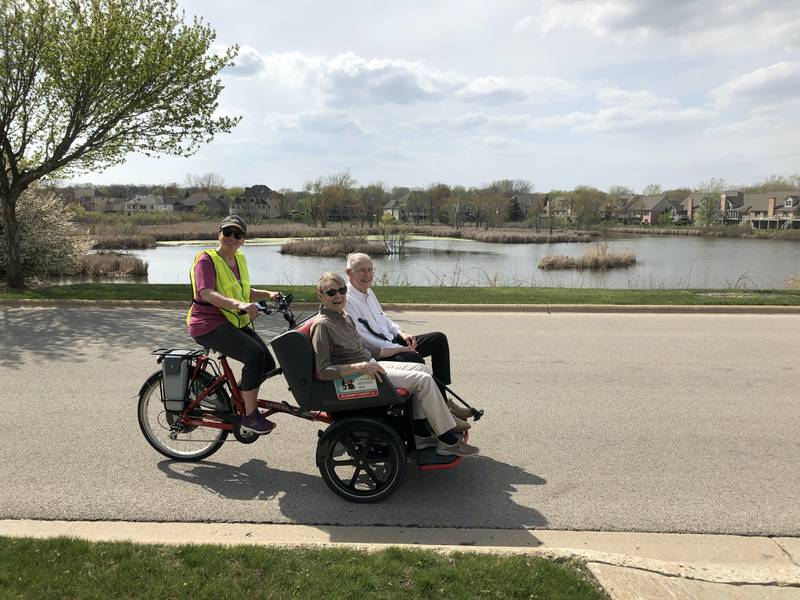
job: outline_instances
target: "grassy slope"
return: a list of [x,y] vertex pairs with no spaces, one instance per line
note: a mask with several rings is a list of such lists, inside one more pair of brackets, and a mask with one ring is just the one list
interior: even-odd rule
[[[520,287],[466,288],[442,287],[383,286],[375,289],[383,303],[451,304],[541,304],[702,305],[800,305],[800,290],[627,290],[572,288],[536,288]],[[181,284],[91,284],[87,283],[25,290],[20,292],[0,288],[0,299],[30,298],[35,299],[152,300],[167,300],[188,301],[191,295],[190,286]],[[298,300],[317,301],[313,286],[280,286],[265,284],[256,287],[292,292]]]

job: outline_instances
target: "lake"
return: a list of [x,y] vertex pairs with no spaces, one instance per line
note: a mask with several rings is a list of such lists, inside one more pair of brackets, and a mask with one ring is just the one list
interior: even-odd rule
[[[631,268],[601,272],[566,270],[562,271],[542,271],[535,265],[547,254],[581,256],[591,244],[566,243],[550,244],[492,244],[465,240],[419,239],[409,243],[407,255],[374,259],[378,284],[436,286],[472,286],[515,285],[526,286],[643,289],[690,288],[786,288],[789,277],[800,272],[800,243],[788,241],[705,238],[698,237],[639,236],[606,240],[611,250],[632,250],[639,264]],[[280,255],[280,240],[250,240],[244,248],[252,281],[262,284],[313,284],[324,270],[344,273],[344,259]],[[196,253],[204,247],[213,247],[210,243],[160,245],[154,249],[130,252],[149,263],[148,283],[187,283],[189,268]]]

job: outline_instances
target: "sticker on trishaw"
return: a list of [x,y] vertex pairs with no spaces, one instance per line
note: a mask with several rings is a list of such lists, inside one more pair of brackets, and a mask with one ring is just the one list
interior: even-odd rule
[[377,383],[375,379],[366,374],[361,374],[339,378],[334,380],[336,390],[337,398],[341,400],[348,400],[358,398],[373,397],[378,395]]

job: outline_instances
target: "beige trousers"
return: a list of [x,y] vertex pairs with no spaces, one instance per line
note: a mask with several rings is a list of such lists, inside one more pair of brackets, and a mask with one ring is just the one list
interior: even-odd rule
[[431,368],[426,364],[384,361],[380,363],[386,372],[391,383],[396,387],[403,387],[409,390],[412,396],[411,402],[413,419],[427,419],[435,434],[440,435],[455,427],[455,422],[437,386],[431,376]]

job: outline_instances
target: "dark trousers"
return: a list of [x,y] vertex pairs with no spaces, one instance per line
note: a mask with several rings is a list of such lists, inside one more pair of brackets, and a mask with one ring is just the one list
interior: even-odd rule
[[227,322],[206,334],[196,337],[195,341],[205,347],[215,350],[240,362],[244,365],[240,387],[244,392],[258,388],[266,378],[266,373],[275,368],[275,362],[265,343],[253,329],[248,327],[240,329]]
[[[443,386],[451,383],[449,345],[446,335],[440,332],[432,332],[416,336],[417,344],[417,351],[402,352],[384,360],[389,360],[401,362],[409,362],[424,363],[424,357],[431,357],[431,364],[433,376],[442,383],[437,383],[444,397],[445,393]],[[395,342],[401,344],[405,342],[398,337]]]

